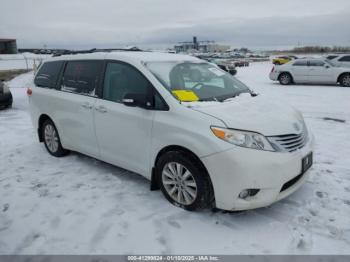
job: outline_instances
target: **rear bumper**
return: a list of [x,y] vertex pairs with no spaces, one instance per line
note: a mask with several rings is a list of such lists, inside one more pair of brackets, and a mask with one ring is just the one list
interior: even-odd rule
[[277,81],[278,80],[278,76],[279,74],[275,72],[271,72],[269,75],[270,80]]
[[6,107],[12,105],[13,100],[12,95],[11,93],[7,93],[3,94],[0,94],[0,107]]
[[[313,137],[311,134],[309,140],[305,146],[301,149],[292,153],[283,153],[263,151],[238,147],[235,147],[227,151],[201,158],[210,175],[214,190],[216,205],[217,208],[228,210],[244,210],[257,208],[266,206],[284,198],[296,191],[306,180],[309,172],[308,171],[298,178],[295,178],[301,174],[303,157],[312,152],[313,146]],[[239,198],[239,194],[245,189],[259,189],[259,192],[254,196],[245,199]]]

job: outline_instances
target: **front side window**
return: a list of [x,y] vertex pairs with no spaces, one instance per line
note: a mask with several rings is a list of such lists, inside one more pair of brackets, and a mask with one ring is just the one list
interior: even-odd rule
[[350,62],[350,56],[345,56],[341,58],[340,57],[339,61],[344,62]]
[[129,65],[124,63],[111,62],[107,64],[103,88],[103,98],[107,100],[121,103],[126,93],[127,94],[139,94],[147,96],[150,87],[150,83],[148,81],[138,70],[133,67]]
[[325,65],[325,62],[321,60],[310,60],[309,65],[312,66],[316,66],[321,67]]
[[150,62],[146,63],[146,66],[168,91],[172,93],[174,97],[181,101],[223,101],[229,98],[234,97],[242,93],[251,93],[249,88],[226,72],[209,63],[197,62],[188,62],[171,61],[167,62]]
[[305,60],[296,60],[293,64],[293,66],[307,66],[307,61]]
[[46,62],[40,67],[38,72],[35,78],[34,82],[36,86],[50,88],[55,88],[58,78],[60,72],[63,65],[63,61],[53,61],[51,62]]
[[63,76],[62,80],[61,89],[63,91],[92,96],[95,96],[95,91],[99,84],[102,70],[103,66],[103,62],[99,61],[71,61],[67,63]]

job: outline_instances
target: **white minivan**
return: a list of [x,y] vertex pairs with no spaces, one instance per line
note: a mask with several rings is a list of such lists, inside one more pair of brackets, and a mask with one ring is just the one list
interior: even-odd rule
[[313,160],[313,136],[308,130],[300,113],[288,106],[252,92],[247,86],[215,65],[191,56],[148,52],[126,52],[117,52],[67,55],[52,58],[42,64],[35,77],[33,85],[28,90],[31,115],[40,140],[51,155],[58,157],[64,156],[70,151],[76,151],[140,174],[151,181],[151,189],[161,189],[165,197],[172,203],[187,210],[214,207],[227,210],[243,210],[266,206],[287,196],[298,189],[306,179]]

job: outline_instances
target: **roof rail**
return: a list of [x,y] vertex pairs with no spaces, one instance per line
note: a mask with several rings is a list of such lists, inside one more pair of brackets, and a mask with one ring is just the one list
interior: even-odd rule
[[63,50],[53,54],[53,57],[55,57],[63,55],[82,54],[92,53],[99,52],[104,52],[123,51],[144,51],[136,47],[131,47],[133,48],[114,48],[100,49],[94,48],[87,50]]

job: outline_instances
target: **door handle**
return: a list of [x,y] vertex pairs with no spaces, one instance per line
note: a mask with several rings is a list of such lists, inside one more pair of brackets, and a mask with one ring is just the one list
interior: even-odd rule
[[101,106],[95,107],[95,110],[101,113],[106,113],[107,112],[107,108],[103,106],[99,105]]
[[81,107],[88,109],[92,109],[93,106],[91,106],[93,105],[87,102],[85,102],[81,104]]

